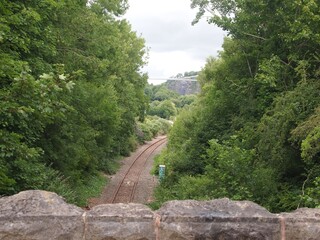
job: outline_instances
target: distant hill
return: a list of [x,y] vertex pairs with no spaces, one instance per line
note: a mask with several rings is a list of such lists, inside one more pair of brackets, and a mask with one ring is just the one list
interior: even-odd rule
[[165,85],[168,89],[178,93],[178,94],[183,95],[196,94],[200,92],[200,84],[196,81],[178,80],[172,80],[165,82]]

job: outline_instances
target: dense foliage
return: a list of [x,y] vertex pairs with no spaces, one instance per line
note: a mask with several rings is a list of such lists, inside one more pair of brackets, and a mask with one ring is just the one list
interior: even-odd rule
[[153,139],[155,137],[159,135],[164,135],[168,133],[171,128],[172,124],[167,120],[157,116],[146,116],[145,121],[143,122],[138,122],[136,126],[136,133],[137,139],[140,143],[144,143],[145,141],[149,141]]
[[196,95],[194,94],[182,95],[168,88],[168,82],[157,85],[150,84],[149,83],[145,89],[145,93],[148,98],[150,103],[147,109],[147,114],[151,116],[157,116],[164,119],[169,119],[173,120],[178,113],[184,108],[192,104],[196,99]]
[[292,210],[298,207],[320,207],[320,146],[319,142],[320,132],[320,83],[319,79],[320,73],[320,3],[313,0],[302,1],[290,0],[277,1],[259,0],[252,1],[244,0],[192,0],[192,7],[200,9],[195,22],[208,11],[212,16],[207,20],[229,32],[229,37],[225,39],[221,53],[217,59],[210,58],[199,76],[202,92],[197,103],[179,115],[170,134],[168,148],[157,161],[167,165],[167,178],[156,191],[158,203],[171,199],[208,199],[224,197],[239,200],[246,199],[254,201],[275,212]]
[[144,64],[145,47],[144,41],[133,32],[128,22],[120,18],[128,6],[126,0],[105,1],[101,0],[65,0],[61,1],[47,0],[6,0],[0,2],[0,195],[6,195],[29,189],[44,189],[58,192],[69,200],[81,204],[85,204],[86,193],[90,194],[92,187],[96,188],[105,184],[98,172],[112,172],[115,167],[115,159],[120,155],[127,155],[137,143],[136,130],[137,119],[143,120],[147,102],[144,92],[147,77],[139,71]]

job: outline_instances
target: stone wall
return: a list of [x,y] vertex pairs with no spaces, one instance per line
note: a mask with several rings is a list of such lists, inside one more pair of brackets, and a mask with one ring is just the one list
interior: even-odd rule
[[0,198],[0,239],[7,240],[15,239],[28,240],[60,239],[65,240],[71,239],[80,240],[118,240],[175,239],[214,239],[225,240],[229,239],[246,240],[256,239],[303,240],[320,239],[320,209],[300,209],[292,213],[272,214],[258,205],[247,201],[231,201],[227,199],[221,199],[210,201],[173,201],[166,203],[159,211],[151,211],[148,207],[138,204],[115,204],[99,205],[88,211],[82,209],[64,202],[62,198],[54,193],[42,191],[25,191],[13,196]]

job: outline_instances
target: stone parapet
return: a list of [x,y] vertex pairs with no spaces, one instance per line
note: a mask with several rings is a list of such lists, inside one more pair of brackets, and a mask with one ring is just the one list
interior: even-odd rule
[[272,214],[257,204],[247,201],[232,201],[226,198],[209,201],[195,201],[191,200],[181,201],[171,201],[166,203],[157,211],[150,210],[147,206],[139,204],[111,204],[99,205],[87,211],[70,204],[65,203],[63,199],[54,193],[43,191],[25,191],[9,197],[0,198],[0,239],[9,240],[13,239],[26,240],[60,239],[66,240],[70,239],[79,240],[140,240],[153,239],[157,240],[178,239],[197,239],[242,240],[247,239],[303,240],[320,239],[320,209],[311,209],[303,208],[290,213]]

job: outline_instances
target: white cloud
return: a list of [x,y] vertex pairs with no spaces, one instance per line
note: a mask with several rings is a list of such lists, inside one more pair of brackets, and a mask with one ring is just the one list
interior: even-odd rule
[[195,59],[191,55],[184,51],[157,52],[150,51],[150,57],[153,61],[150,61],[149,68],[157,70],[158,72],[162,72],[164,74],[161,76],[162,75],[152,76],[155,77],[161,77],[163,76],[170,77],[175,75],[178,73],[184,73],[185,69],[189,69],[187,70],[190,71],[196,70],[201,68],[203,64],[203,61]]
[[196,11],[190,8],[191,0],[129,0],[130,7],[128,12],[125,16],[132,25],[133,29],[146,40],[146,45],[150,48],[149,59],[149,63],[145,69],[148,73],[150,77],[169,77],[181,73],[200,70],[204,65],[207,57],[216,55],[221,46],[224,34],[222,30],[201,20],[196,26],[190,25],[196,14]]

